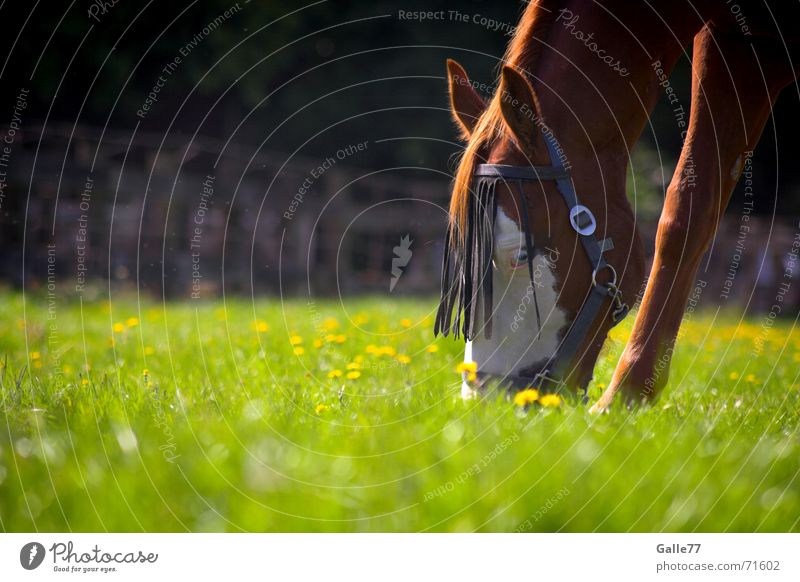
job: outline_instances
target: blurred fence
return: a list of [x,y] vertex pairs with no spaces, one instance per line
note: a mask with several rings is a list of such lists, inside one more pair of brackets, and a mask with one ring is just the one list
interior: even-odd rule
[[[333,295],[338,293],[429,294],[437,292],[449,187],[447,176],[430,179],[431,172],[413,168],[392,168],[379,171],[357,170],[358,152],[370,144],[347,144],[324,159],[297,158],[271,152],[243,150],[240,146],[200,138],[123,133],[83,127],[55,126],[45,131],[29,130],[18,136],[10,157],[0,213],[2,217],[0,278],[31,290],[54,278],[61,294],[104,294],[107,287],[136,289],[169,298],[204,299],[227,293]],[[790,313],[800,302],[797,255],[800,236],[797,217],[758,217],[731,207],[697,276],[702,286],[696,302],[767,309],[780,297]],[[648,252],[652,252],[656,224],[640,224]]]
[[31,290],[44,284],[49,274],[57,279],[62,293],[96,293],[104,290],[108,281],[117,288],[131,287],[172,298],[207,298],[226,293],[302,292],[318,295],[363,292],[389,292],[393,262],[401,261],[393,251],[405,237],[414,261],[407,261],[391,290],[395,293],[430,293],[438,288],[438,272],[448,196],[447,179],[423,179],[414,168],[399,168],[380,172],[358,171],[356,158],[362,144],[347,144],[324,159],[293,158],[269,152],[245,151],[235,145],[199,138],[123,133],[90,128],[64,126],[19,134],[8,171],[2,207],[0,278]]

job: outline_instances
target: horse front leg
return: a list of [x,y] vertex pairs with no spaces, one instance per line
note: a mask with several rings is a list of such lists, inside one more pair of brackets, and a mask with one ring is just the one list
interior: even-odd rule
[[755,57],[756,51],[738,35],[722,33],[706,26],[694,39],[692,105],[688,132],[678,165],[668,189],[658,227],[655,254],[649,279],[631,335],[608,388],[594,407],[593,411],[604,410],[619,391],[627,403],[647,401],[655,397],[666,384],[673,349],[685,308],[699,264],[708,247],[742,169],[746,152],[753,149],[762,131],[786,74],[772,70]]

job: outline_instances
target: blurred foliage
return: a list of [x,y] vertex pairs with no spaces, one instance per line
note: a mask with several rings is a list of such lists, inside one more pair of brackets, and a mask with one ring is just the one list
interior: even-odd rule
[[[95,2],[16,4],[1,7],[8,33],[2,41],[4,93],[0,97],[2,120],[9,117],[19,87],[31,88],[29,119],[128,128],[138,127],[139,132],[210,135],[254,146],[265,140],[267,149],[324,157],[359,135],[374,139],[415,136],[423,138],[394,141],[391,147],[372,148],[359,158],[360,165],[415,164],[446,171],[458,147],[447,108],[444,62],[449,56],[462,61],[475,81],[490,84],[496,79],[496,66],[509,38],[505,31],[450,18],[448,10],[470,15],[479,14],[511,26],[516,24],[525,3],[463,0],[455,4],[441,0],[381,1],[366,3],[349,0],[300,3],[288,0],[250,1],[217,0],[165,2],[108,2],[104,12]],[[796,170],[788,162],[798,155],[792,130],[798,95],[787,93],[778,103],[774,120],[764,134],[771,143],[760,150],[753,164],[757,190],[765,192],[757,212],[771,212],[776,191],[784,212],[800,212]],[[656,159],[644,150],[658,148],[662,162],[673,165],[681,145],[669,107],[661,100],[638,150],[646,164]],[[136,113],[157,81],[162,69],[201,34],[201,38],[167,81],[151,111],[142,120]],[[641,182],[637,197],[640,207],[650,214],[663,196],[662,184]],[[683,60],[671,80],[687,111],[690,88],[689,63]],[[445,20],[410,21],[398,18],[400,10],[446,11]],[[206,36],[202,30],[227,10],[234,13]]]

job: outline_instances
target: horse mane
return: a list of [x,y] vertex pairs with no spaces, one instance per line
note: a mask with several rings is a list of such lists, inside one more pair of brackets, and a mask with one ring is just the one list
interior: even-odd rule
[[[450,228],[455,235],[451,240],[451,244],[463,243],[465,239],[467,215],[474,170],[481,151],[493,143],[502,136],[505,126],[501,110],[502,96],[497,91],[484,112],[478,120],[465,148],[455,175],[450,205]],[[554,19],[556,0],[540,0],[528,4],[522,16],[512,39],[498,68],[507,64],[524,70],[527,74],[538,58],[542,45],[540,41],[548,31]]]
[[[446,336],[451,330],[456,338],[461,333],[467,339],[474,339],[481,300],[484,323],[484,336],[491,337],[492,289],[492,275],[493,224],[497,208],[495,193],[496,179],[484,177],[474,180],[475,165],[488,147],[503,135],[505,124],[501,109],[502,95],[497,91],[478,120],[470,136],[456,172],[450,206],[450,219],[443,258],[440,301],[434,328],[435,335],[441,331]],[[552,23],[555,6],[549,8],[543,4],[553,5],[556,0],[541,0],[528,5],[500,64],[513,66],[525,74],[530,73],[533,64],[537,61],[542,39]]]

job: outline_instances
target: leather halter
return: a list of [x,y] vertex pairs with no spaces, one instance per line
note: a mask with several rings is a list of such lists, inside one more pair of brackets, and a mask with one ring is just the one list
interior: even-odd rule
[[[603,253],[614,247],[610,238],[599,242],[595,236],[596,219],[588,208],[580,204],[569,173],[558,155],[554,135],[543,132],[552,166],[521,166],[490,164],[478,164],[473,175],[478,181],[493,180],[491,189],[497,181],[518,183],[517,191],[523,210],[528,207],[522,186],[525,181],[555,181],[557,189],[569,210],[570,225],[577,235],[593,270],[590,290],[576,317],[554,353],[540,372],[523,368],[517,375],[509,374],[501,376],[501,381],[547,390],[558,390],[562,388],[570,365],[582,342],[599,316],[605,300],[610,297],[613,307],[611,312],[612,324],[616,325],[627,315],[629,308],[622,300],[615,269],[604,260]],[[450,286],[450,250],[446,247],[443,265],[442,282],[442,295],[434,331],[447,335],[450,321],[450,311],[454,303],[453,293],[459,294],[458,312],[454,326],[454,336],[458,334],[459,315],[462,309],[465,313],[464,334],[466,339],[472,339],[474,322],[468,315],[474,315],[475,282],[467,281],[470,261],[458,256],[455,261],[456,270],[455,279]],[[480,250],[486,267],[483,272],[484,320],[490,337],[491,285],[491,258],[493,245],[489,243],[489,259],[486,258],[486,242],[481,240],[479,235],[468,235],[468,244],[462,249],[462,254]],[[521,215],[524,230],[529,274],[534,294],[536,289],[533,272],[534,245],[527,212],[523,211]],[[492,192],[490,202],[477,202],[477,209],[492,213],[487,219],[493,227],[496,205]],[[598,274],[605,269],[610,272],[609,282],[598,282]],[[469,227],[474,229],[479,220],[471,216],[476,213],[471,207]],[[479,371],[479,377],[489,378],[498,376]],[[447,246],[453,239],[453,232],[448,232]],[[539,321],[538,304],[535,312]],[[489,235],[494,238],[491,226]]]

